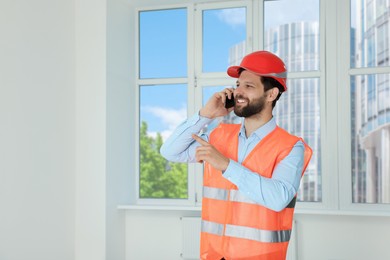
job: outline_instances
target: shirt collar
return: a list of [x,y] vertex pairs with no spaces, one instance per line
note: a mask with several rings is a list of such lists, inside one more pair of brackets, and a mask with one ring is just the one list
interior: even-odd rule
[[[268,122],[254,131],[251,135],[253,135],[257,136],[260,140],[273,131],[276,127],[276,122],[273,116]],[[243,120],[241,125],[241,129],[240,130],[239,135],[245,138],[246,138],[244,120]]]

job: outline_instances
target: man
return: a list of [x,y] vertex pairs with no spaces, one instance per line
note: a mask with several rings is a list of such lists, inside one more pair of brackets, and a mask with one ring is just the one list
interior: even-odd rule
[[[240,65],[229,67],[227,71],[228,75],[237,79],[236,89],[226,89],[213,95],[204,107],[195,115],[181,124],[162,146],[161,153],[168,160],[180,162],[204,162],[203,194],[202,207],[201,259],[213,260],[230,259],[254,260],[270,259],[274,260],[285,259],[291,232],[294,208],[300,180],[310,160],[312,152],[302,139],[288,133],[276,125],[272,111],[282,92],[287,91],[286,80],[287,73],[283,61],[275,55],[266,51],[257,51],[244,57]],[[221,124],[211,132],[198,136],[199,131],[217,117],[224,116],[233,110],[237,116],[245,118],[241,124]],[[235,104],[233,108],[225,109],[225,102],[234,96]]]

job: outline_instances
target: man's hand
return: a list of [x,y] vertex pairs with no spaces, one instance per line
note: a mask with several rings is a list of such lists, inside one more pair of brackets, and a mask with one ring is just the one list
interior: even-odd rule
[[201,146],[197,147],[195,157],[197,161],[201,163],[205,161],[206,162],[207,162],[216,169],[218,170],[225,171],[229,164],[229,158],[228,158],[223,155],[212,145],[198,136],[194,134],[192,136]]
[[230,99],[234,94],[234,89],[232,88],[227,88],[223,90],[224,91],[214,93],[213,95],[208,101],[205,106],[201,108],[200,113],[200,115],[211,119],[218,117],[227,115],[229,113],[233,110],[234,110],[234,107],[227,109],[225,108],[226,98],[226,97]]

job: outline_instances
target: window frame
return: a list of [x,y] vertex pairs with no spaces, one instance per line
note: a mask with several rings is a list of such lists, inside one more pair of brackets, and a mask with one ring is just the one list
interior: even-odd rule
[[[365,203],[352,203],[352,196],[353,189],[352,184],[352,168],[351,163],[352,159],[351,148],[351,114],[350,110],[351,104],[351,97],[350,93],[351,77],[361,75],[390,74],[390,67],[359,67],[353,68],[350,63],[350,52],[344,51],[343,53],[343,48],[339,48],[338,53],[340,64],[340,72],[338,85],[347,87],[341,87],[337,89],[338,103],[339,111],[343,111],[338,115],[338,136],[343,136],[346,138],[339,138],[338,142],[339,158],[339,166],[338,168],[340,184],[340,189],[345,191],[340,198],[340,209],[347,211],[357,212],[361,214],[380,215],[390,215],[390,204],[380,203],[373,204]],[[350,22],[351,12],[350,1],[341,1],[337,3],[340,11],[349,15],[338,16],[340,28],[338,32],[339,43],[350,50],[350,33],[346,34],[345,31],[350,32],[351,28],[351,20]]]
[[[135,50],[136,48],[135,57],[136,61],[135,72],[135,94],[136,98],[135,107],[135,118],[136,120],[134,150],[135,162],[135,201],[137,205],[141,205],[192,206],[196,202],[195,181],[195,165],[191,164],[188,164],[188,199],[173,199],[163,198],[159,199],[155,198],[140,198],[140,164],[139,166],[140,158],[139,150],[140,146],[140,88],[145,85],[154,85],[183,84],[187,85],[187,115],[193,113],[194,100],[189,98],[193,95],[193,81],[189,79],[193,78],[193,56],[191,52],[193,37],[190,32],[193,30],[193,24],[189,18],[189,17],[193,16],[193,4],[177,4],[173,5],[163,5],[135,8]],[[140,48],[139,44],[140,40],[140,12],[147,11],[153,11],[175,9],[186,8],[187,12],[187,77],[175,78],[152,78],[140,79],[140,54]]]

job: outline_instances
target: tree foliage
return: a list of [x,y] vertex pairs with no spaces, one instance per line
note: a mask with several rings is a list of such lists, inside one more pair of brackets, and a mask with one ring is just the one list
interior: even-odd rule
[[161,156],[159,151],[163,143],[162,135],[158,132],[156,138],[147,135],[148,128],[147,123],[143,121],[141,125],[140,134],[140,198],[188,198],[188,185],[187,164],[181,163],[173,163],[168,161]]

